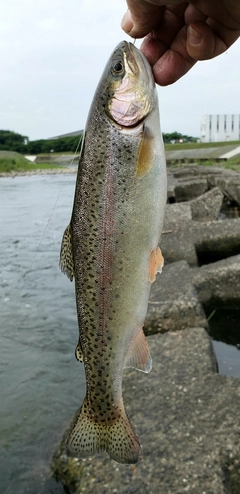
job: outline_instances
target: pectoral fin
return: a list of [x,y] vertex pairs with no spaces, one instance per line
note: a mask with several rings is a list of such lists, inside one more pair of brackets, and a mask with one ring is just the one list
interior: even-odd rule
[[59,265],[62,272],[68,276],[71,281],[73,280],[74,276],[74,265],[73,261],[72,240],[72,229],[70,223],[64,232],[61,247],[60,256],[60,260]]
[[153,163],[154,149],[154,137],[150,129],[145,125],[143,131],[140,147],[136,166],[136,176],[140,178],[144,176],[151,168]]
[[124,367],[132,367],[143,372],[147,373],[151,371],[152,365],[152,361],[148,345],[146,338],[142,329],[137,333],[137,334],[132,343],[129,349],[125,359],[125,363]]
[[160,273],[162,272],[162,268],[164,264],[164,259],[162,255],[162,253],[159,247],[156,249],[152,249],[150,254],[149,273],[149,280],[152,284],[154,282],[156,278],[156,274],[159,272]]

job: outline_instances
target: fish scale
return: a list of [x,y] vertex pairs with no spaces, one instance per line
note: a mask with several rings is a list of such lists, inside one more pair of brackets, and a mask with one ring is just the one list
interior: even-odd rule
[[138,438],[130,423],[125,410],[122,397],[122,375],[125,367],[133,367],[144,372],[151,371],[151,359],[147,343],[142,328],[144,323],[151,284],[162,267],[163,261],[158,244],[162,228],[166,195],[166,168],[159,122],[157,95],[150,66],[141,52],[130,43],[122,42],[115,49],[107,64],[95,94],[88,117],[78,171],[72,217],[63,237],[60,259],[60,268],[72,279],[74,271],[79,331],[79,341],[76,351],[77,360],[84,362],[86,378],[86,396],[79,414],[68,439],[67,450],[69,455],[81,458],[105,449],[112,458],[121,463],[137,463],[141,448]]

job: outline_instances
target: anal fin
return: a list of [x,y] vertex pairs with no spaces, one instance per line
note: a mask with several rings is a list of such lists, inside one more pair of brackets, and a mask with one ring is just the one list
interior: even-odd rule
[[124,367],[132,367],[143,372],[148,373],[152,370],[152,361],[147,341],[142,328],[137,334],[131,344],[125,359]]
[[74,265],[73,260],[72,239],[72,229],[70,223],[65,230],[63,236],[61,247],[60,255],[60,259],[59,266],[62,272],[67,275],[70,280],[72,281],[74,277]]

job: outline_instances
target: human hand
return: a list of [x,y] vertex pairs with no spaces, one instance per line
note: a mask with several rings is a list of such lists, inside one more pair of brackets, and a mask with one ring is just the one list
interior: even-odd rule
[[122,29],[133,38],[145,37],[141,46],[141,50],[148,59],[152,67],[154,78],[158,84],[164,86],[175,82],[193,67],[196,61],[214,58],[228,49],[240,36],[240,0],[194,0],[186,2],[179,0],[167,0],[167,6],[164,0],[127,0],[128,10],[122,21]]

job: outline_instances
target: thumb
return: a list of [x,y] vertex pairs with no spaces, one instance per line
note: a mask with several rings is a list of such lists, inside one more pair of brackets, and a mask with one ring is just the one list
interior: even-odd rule
[[148,34],[149,32],[158,27],[161,21],[164,10],[164,7],[160,7],[157,5],[152,4],[146,1],[141,2],[134,0],[128,0],[129,9],[124,16],[121,23],[121,26],[124,31],[132,37],[137,38],[141,38]]

